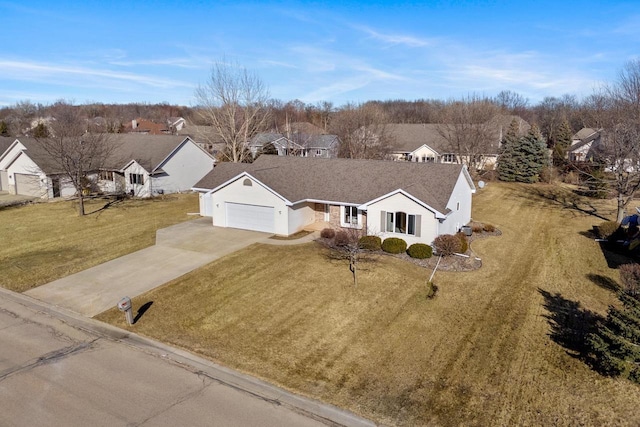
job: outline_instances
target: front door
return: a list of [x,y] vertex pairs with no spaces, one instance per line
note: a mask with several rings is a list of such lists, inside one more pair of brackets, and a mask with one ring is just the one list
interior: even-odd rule
[[61,196],[60,189],[60,179],[58,178],[52,178],[52,182],[53,196],[54,198],[59,197]]

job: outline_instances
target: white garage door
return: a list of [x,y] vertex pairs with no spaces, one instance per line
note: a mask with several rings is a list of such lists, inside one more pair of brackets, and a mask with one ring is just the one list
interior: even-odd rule
[[225,203],[226,211],[226,221],[228,227],[274,233],[274,207],[252,205],[232,203]]
[[16,194],[23,195],[38,197],[43,196],[44,192],[40,186],[40,180],[38,175],[23,174],[15,173],[14,176],[16,188]]

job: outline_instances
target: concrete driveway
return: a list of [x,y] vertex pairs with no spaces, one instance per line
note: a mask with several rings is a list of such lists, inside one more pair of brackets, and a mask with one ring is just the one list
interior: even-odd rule
[[10,194],[6,191],[0,191],[0,207],[4,207],[23,204],[36,199],[35,197],[29,196],[18,195]]
[[27,291],[25,294],[86,316],[92,317],[114,306],[124,296],[134,297],[155,288],[212,261],[254,243],[267,240],[271,234],[234,229],[213,227],[210,218],[200,218],[158,230],[156,237],[156,245],[105,263]]

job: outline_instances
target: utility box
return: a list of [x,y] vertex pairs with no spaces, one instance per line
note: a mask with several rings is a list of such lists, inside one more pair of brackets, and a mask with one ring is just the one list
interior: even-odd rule
[[126,319],[129,325],[133,324],[132,306],[131,299],[128,297],[124,297],[118,302],[117,307],[119,310],[124,312],[125,314]]
[[468,226],[463,226],[461,229],[461,230],[465,236],[471,236],[472,234],[472,227]]

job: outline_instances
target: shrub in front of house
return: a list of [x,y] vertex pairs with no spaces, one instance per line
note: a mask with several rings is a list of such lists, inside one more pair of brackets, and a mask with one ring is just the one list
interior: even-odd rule
[[468,249],[468,245],[469,246],[467,237],[463,232],[459,232],[455,234],[457,236],[461,243],[460,252],[458,253],[466,253]]
[[366,250],[377,251],[381,249],[382,241],[380,237],[376,236],[364,236],[359,239],[359,244],[362,249]]
[[482,232],[484,227],[482,223],[477,222],[473,222],[471,225],[472,231],[474,233],[480,233]]
[[337,246],[345,246],[349,244],[350,243],[350,239],[349,235],[346,231],[340,230],[336,232],[335,231],[334,244]]
[[334,238],[336,233],[334,229],[330,228],[325,228],[321,230],[321,237],[323,238],[330,239]]
[[495,232],[496,229],[494,225],[490,224],[484,224],[483,226],[483,230],[490,233]]
[[407,248],[407,243],[402,239],[393,237],[389,237],[383,241],[381,246],[382,250],[388,253],[395,254],[399,254],[405,252]]
[[615,221],[606,221],[597,226],[597,232],[599,237],[603,239],[608,239],[614,235],[619,228],[619,224]]
[[462,244],[461,240],[457,236],[449,234],[446,234],[435,237],[433,245],[438,255],[449,256],[461,252]]
[[407,253],[410,257],[418,259],[423,259],[430,258],[433,253],[431,246],[421,243],[416,243],[409,246],[407,250]]

